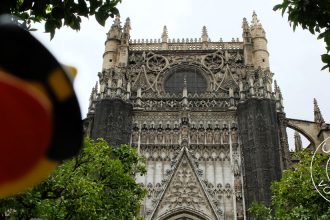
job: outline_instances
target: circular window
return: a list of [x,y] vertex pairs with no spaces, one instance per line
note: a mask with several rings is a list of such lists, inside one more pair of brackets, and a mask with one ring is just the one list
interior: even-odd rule
[[207,88],[207,82],[206,80],[201,73],[200,70],[195,67],[189,66],[183,66],[185,67],[181,67],[170,70],[171,72],[165,82],[164,88],[165,92],[172,93],[182,93],[184,87],[184,83],[186,80],[186,84],[188,92],[189,93],[201,93],[206,92]]

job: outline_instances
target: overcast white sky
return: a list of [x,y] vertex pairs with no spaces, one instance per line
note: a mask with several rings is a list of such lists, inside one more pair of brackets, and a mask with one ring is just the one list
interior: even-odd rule
[[[254,9],[266,32],[268,41],[268,48],[270,55],[270,67],[282,91],[287,117],[308,120],[313,120],[313,98],[316,97],[326,122],[330,122],[330,95],[329,91],[330,81],[330,73],[326,71],[320,71],[323,65],[320,59],[320,55],[325,52],[324,43],[318,40],[306,30],[297,29],[294,33],[287,21],[287,17],[282,17],[280,12],[274,12],[271,8],[281,0],[202,0],[123,0],[119,8],[123,23],[127,17],[131,18],[131,39],[146,38],[160,38],[163,26],[167,25],[169,38],[200,38],[202,26],[206,26],[211,40],[218,41],[221,37],[225,41],[230,41],[233,37],[242,39],[242,20],[245,16],[248,21],[252,21],[252,13]],[[43,26],[38,26],[39,30],[34,35],[44,43],[49,50],[54,53],[60,62],[76,66],[79,72],[75,82],[75,86],[81,106],[83,117],[86,116],[90,92],[97,79],[97,72],[101,70],[106,34],[113,22],[110,18],[104,27],[98,25],[94,18],[88,19],[84,19],[79,32],[64,28],[57,32],[53,40],[49,42],[49,35],[43,32]],[[292,132],[288,133],[292,136]]]

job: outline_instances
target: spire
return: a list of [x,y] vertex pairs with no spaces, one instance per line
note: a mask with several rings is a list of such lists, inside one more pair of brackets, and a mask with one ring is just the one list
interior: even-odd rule
[[274,91],[276,94],[278,87],[277,82],[278,81],[274,80]]
[[111,27],[112,28],[118,27],[116,28],[121,28],[120,22],[121,24],[120,20],[120,16],[116,15],[113,23]]
[[130,22],[130,18],[128,17],[125,22],[123,29],[123,34],[122,32],[121,39],[122,45],[128,45],[128,44],[130,37],[130,33],[131,27]]
[[108,33],[108,39],[120,39],[121,37],[121,28],[122,30],[120,23],[121,23],[120,21],[120,17],[118,16],[116,16],[110,29]]
[[277,82],[278,81],[274,80],[274,90],[275,94],[276,106],[278,111],[282,112],[284,111],[283,102],[283,98],[280,87],[277,84]]
[[325,123],[324,119],[322,115],[316,99],[314,97],[314,121],[318,123],[323,124]]
[[202,34],[201,38],[202,36],[202,41],[205,42],[207,42],[209,37],[208,36],[207,30],[206,26],[203,26],[202,30]]
[[249,33],[250,29],[250,28],[246,18],[244,16],[242,26],[244,32],[248,31]]
[[251,24],[253,25],[251,26],[256,26],[261,25],[257,17],[257,15],[255,11],[253,11],[252,20]]
[[243,32],[242,36],[243,38],[244,44],[251,44],[252,40],[251,39],[251,32],[250,27],[248,23],[246,18],[243,18],[242,29],[243,27]]
[[130,19],[128,16],[127,18],[124,25],[124,34],[128,34],[128,36],[131,29]]
[[162,43],[166,43],[168,40],[168,35],[167,28],[165,25],[163,28],[163,32],[161,36],[162,40]]
[[251,31],[252,37],[265,37],[266,35],[264,30],[259,20],[258,19],[257,15],[254,10],[253,12],[251,24]]
[[302,142],[300,134],[299,134],[296,130],[294,134],[295,146],[295,152],[303,150],[302,149]]

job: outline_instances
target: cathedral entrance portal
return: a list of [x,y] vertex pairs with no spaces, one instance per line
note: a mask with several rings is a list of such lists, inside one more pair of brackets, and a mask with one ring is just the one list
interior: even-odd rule
[[171,212],[168,214],[157,219],[158,220],[208,220],[211,219],[203,215],[205,214],[200,214],[199,215],[198,210],[192,211],[194,210],[176,210],[175,212],[171,213]]

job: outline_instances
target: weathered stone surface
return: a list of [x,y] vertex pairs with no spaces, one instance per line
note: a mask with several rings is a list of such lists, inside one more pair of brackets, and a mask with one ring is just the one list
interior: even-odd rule
[[130,141],[131,132],[132,128],[132,105],[123,101],[119,99],[104,99],[99,102],[96,105],[94,120],[94,126],[93,126],[91,138],[95,139],[99,138],[103,138],[110,144],[114,146],[118,146],[121,144],[128,144]]
[[276,109],[276,105],[274,101],[265,99],[250,99],[238,105],[237,111],[240,135],[243,147],[242,149],[243,159],[243,172],[245,195],[245,201],[247,209],[253,201],[265,202],[266,204],[270,204],[271,198],[271,192],[270,187],[272,181],[279,180],[281,176],[280,151],[280,144],[279,139]]

